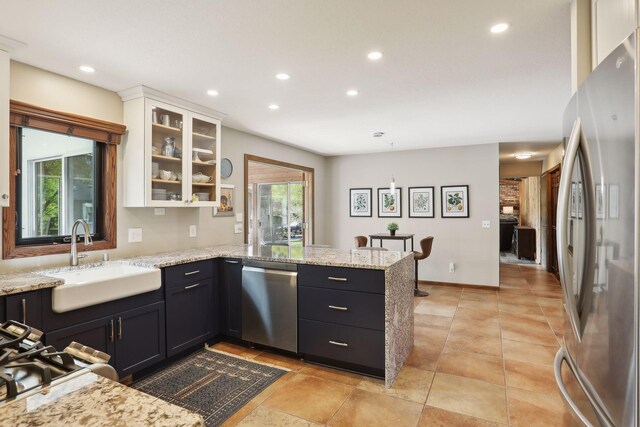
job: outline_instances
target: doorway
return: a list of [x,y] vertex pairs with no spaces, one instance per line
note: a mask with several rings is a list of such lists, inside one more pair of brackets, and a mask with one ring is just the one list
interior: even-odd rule
[[558,164],[542,175],[546,185],[546,212],[542,213],[547,217],[542,219],[546,224],[546,248],[547,270],[553,274],[559,279],[559,275],[556,240],[556,218],[559,188],[561,173],[561,165]]
[[313,243],[314,235],[313,178],[315,169],[251,155],[245,155],[245,199],[245,242],[267,255],[275,257],[292,257],[301,256],[303,247]]

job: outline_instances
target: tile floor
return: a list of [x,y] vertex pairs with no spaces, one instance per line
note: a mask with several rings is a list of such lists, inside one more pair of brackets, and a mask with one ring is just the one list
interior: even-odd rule
[[216,345],[217,349],[285,367],[292,370],[252,400],[226,422],[224,426],[415,426],[568,426],[574,423],[558,393],[554,381],[552,365],[562,334],[562,297],[559,285],[553,276],[537,266],[501,265],[500,291],[466,289],[451,287],[421,286],[432,294],[428,297],[415,299],[415,347],[392,388],[385,389],[382,381],[313,365],[295,359],[224,343]]

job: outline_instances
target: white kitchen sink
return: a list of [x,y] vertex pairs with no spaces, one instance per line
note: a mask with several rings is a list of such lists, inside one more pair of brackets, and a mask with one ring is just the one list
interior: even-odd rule
[[57,272],[42,272],[46,276],[64,279],[65,284],[52,288],[52,308],[54,312],[61,313],[156,290],[161,287],[161,270],[156,268],[143,267],[118,263],[106,263],[98,266]]

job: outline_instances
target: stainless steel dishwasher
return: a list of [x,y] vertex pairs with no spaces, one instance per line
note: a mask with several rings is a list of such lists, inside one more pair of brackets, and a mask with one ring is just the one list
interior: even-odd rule
[[242,339],[247,341],[297,353],[297,264],[259,261],[245,261],[242,272]]

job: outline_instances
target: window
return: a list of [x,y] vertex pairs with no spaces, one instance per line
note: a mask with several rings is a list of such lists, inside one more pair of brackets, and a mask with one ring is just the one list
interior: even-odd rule
[[73,223],[78,219],[84,219],[89,225],[95,245],[82,250],[98,250],[116,247],[115,211],[116,199],[115,183],[116,169],[116,145],[124,131],[124,126],[38,108],[11,100],[10,148],[12,161],[10,172],[15,178],[11,184],[11,208],[3,209],[3,258],[14,258],[67,252]]

